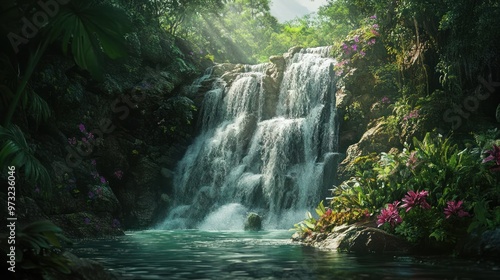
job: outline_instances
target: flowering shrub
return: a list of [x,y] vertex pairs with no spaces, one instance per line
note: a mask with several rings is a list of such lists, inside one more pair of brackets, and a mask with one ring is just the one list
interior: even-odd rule
[[336,225],[343,223],[351,223],[375,216],[377,226],[400,236],[417,245],[439,243],[451,245],[468,231],[496,228],[500,223],[500,178],[499,173],[491,172],[490,163],[496,164],[498,147],[487,151],[485,158],[481,159],[481,149],[471,147],[464,149],[459,149],[458,145],[452,143],[450,138],[445,138],[435,133],[427,133],[422,140],[414,139],[412,148],[408,144],[400,153],[384,153],[360,157],[353,162],[357,169],[354,176],[333,189],[333,197],[329,206],[329,211],[319,211],[319,220],[312,217],[296,225],[296,231],[307,233],[329,231]]
[[376,17],[371,17],[362,21],[362,27],[352,32],[348,38],[340,45],[340,53],[338,56],[338,63],[334,67],[337,76],[345,75],[351,68],[353,62],[361,58],[364,58],[368,52],[371,52],[377,40],[376,38],[381,35],[378,33],[379,27],[376,21]]

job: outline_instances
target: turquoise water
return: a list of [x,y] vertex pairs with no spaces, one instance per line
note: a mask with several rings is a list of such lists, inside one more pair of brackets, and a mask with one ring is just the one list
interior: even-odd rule
[[171,231],[147,231],[129,232],[124,236],[107,240],[94,240],[77,242],[72,249],[76,255],[100,261],[104,266],[113,271],[122,279],[500,279],[500,264],[467,261],[438,257],[414,257],[366,255],[321,251],[290,242],[291,231],[267,231],[254,233],[238,231],[215,231],[211,232],[195,230]]

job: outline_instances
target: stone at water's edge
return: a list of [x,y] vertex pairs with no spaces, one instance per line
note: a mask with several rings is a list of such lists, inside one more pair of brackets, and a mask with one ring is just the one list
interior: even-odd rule
[[261,217],[256,213],[250,213],[247,217],[247,219],[244,226],[244,230],[247,231],[260,231],[262,228],[262,224]]
[[327,250],[338,250],[359,253],[407,253],[410,248],[409,244],[404,240],[377,228],[364,226],[352,225],[342,225],[334,228],[331,233],[315,233],[302,239],[297,233],[292,237],[293,241],[298,241],[317,248]]

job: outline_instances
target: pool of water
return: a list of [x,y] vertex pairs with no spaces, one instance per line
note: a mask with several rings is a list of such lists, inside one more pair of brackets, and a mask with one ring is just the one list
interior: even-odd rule
[[496,263],[467,261],[440,257],[415,257],[384,255],[359,255],[335,252],[327,252],[290,242],[291,231],[265,231],[261,232],[184,230],[180,231],[152,230],[148,231],[127,232],[125,236],[110,239],[78,241],[71,250],[78,256],[97,260],[122,279],[500,279],[500,264]]

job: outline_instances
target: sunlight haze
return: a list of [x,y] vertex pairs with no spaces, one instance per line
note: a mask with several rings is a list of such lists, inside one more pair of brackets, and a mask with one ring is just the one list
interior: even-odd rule
[[284,22],[293,19],[297,17],[301,17],[312,12],[316,12],[320,6],[327,4],[327,0],[313,0],[315,1],[307,0],[273,0],[271,4],[271,12],[280,22]]

